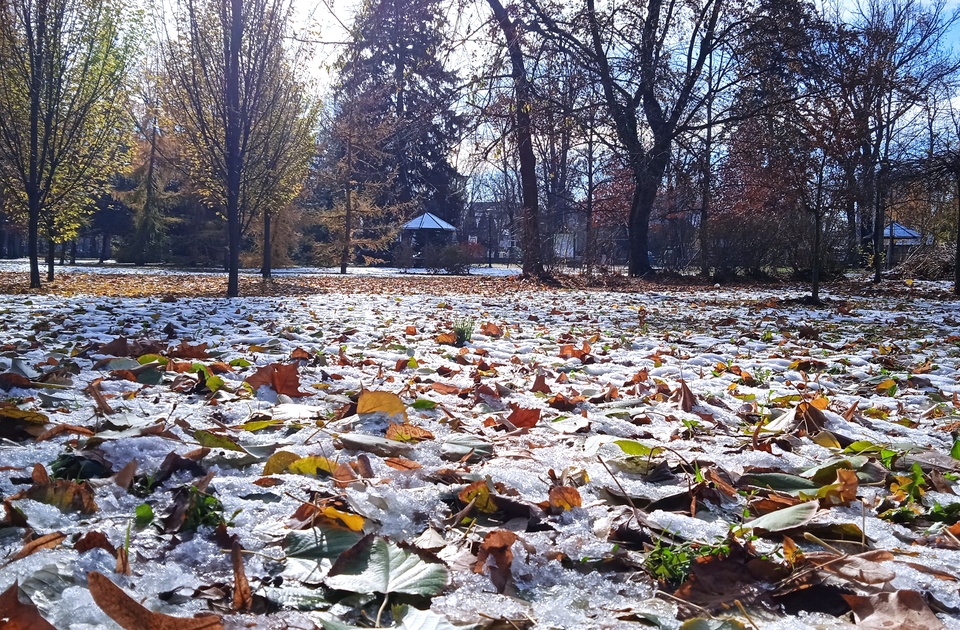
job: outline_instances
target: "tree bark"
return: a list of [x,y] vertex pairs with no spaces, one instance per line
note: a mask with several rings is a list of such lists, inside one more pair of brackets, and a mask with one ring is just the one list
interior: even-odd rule
[[263,214],[263,257],[261,273],[263,279],[267,279],[271,278],[272,272],[272,253],[271,230],[271,213],[266,210]]
[[243,164],[243,158],[241,152],[241,132],[240,58],[243,35],[243,0],[230,0],[231,12],[230,32],[224,47],[226,118],[225,141],[226,181],[226,211],[228,223],[228,280],[227,297],[239,297],[239,259],[241,240],[240,209],[240,193]]
[[960,164],[959,162],[954,174],[956,179],[957,219],[956,246],[954,272],[954,293],[960,296]]
[[517,144],[520,168],[522,211],[522,274],[529,276],[543,277],[546,273],[543,268],[539,227],[538,188],[536,176],[536,158],[533,150],[531,108],[532,107],[531,90],[525,67],[516,24],[512,21],[499,0],[488,0],[489,5],[506,40],[507,51],[510,58],[515,91],[515,115]]
[[56,253],[56,244],[52,239],[48,239],[47,244],[46,260],[47,272],[47,282],[53,282],[55,270],[54,269]]
[[[352,235],[352,222],[353,204],[352,191],[353,147],[352,136],[347,139],[347,152],[346,156],[347,174],[347,178],[345,194],[345,212],[343,241],[341,253],[340,268],[340,274],[347,274],[347,267],[350,261],[352,249],[351,243]],[[353,132],[353,123],[351,120],[351,135]]]

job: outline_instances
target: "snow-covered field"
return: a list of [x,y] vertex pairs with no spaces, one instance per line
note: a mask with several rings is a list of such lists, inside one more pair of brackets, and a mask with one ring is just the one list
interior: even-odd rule
[[[233,299],[21,295],[0,297],[0,493],[0,592],[17,582],[46,620],[61,629],[118,628],[106,613],[130,605],[87,577],[99,571],[150,610],[185,618],[212,609],[227,627],[299,628],[389,625],[406,628],[577,628],[680,627],[680,618],[714,616],[740,619],[722,627],[831,628],[851,624],[850,607],[869,625],[894,618],[924,627],[960,625],[960,507],[956,495],[960,452],[952,437],[960,427],[960,303],[898,293],[895,297],[828,296],[826,307],[802,306],[798,289],[670,289],[639,293],[524,289],[512,280],[490,280],[481,293],[447,292],[380,292],[373,278],[367,291],[329,289],[314,296]],[[246,577],[253,593],[234,587]],[[455,333],[473,333],[459,346]]]

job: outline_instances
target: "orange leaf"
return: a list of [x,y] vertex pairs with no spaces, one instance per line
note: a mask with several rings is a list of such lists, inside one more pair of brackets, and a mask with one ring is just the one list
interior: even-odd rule
[[3,621],[2,630],[56,630],[55,626],[46,621],[40,613],[38,608],[32,603],[24,603],[20,601],[19,592],[19,584],[15,581],[0,597],[0,617]]
[[502,330],[495,324],[491,322],[488,322],[483,324],[480,328],[481,333],[487,336],[498,338],[502,336],[503,334]]
[[173,358],[190,359],[206,359],[210,357],[207,351],[208,343],[202,343],[192,346],[185,341],[182,341],[179,346],[172,348],[168,351],[168,355]]
[[391,416],[396,415],[402,415],[406,420],[406,406],[397,394],[385,391],[377,391],[365,390],[360,393],[357,404],[357,415],[376,413],[380,413]]
[[550,389],[546,384],[544,374],[538,374],[535,379],[531,390],[536,393],[541,393],[548,394],[552,393]]
[[453,345],[457,342],[457,338],[456,334],[452,333],[442,333],[436,337],[436,341],[438,344]]
[[407,325],[405,329],[405,334],[408,336],[414,336],[417,334],[417,330],[416,326],[411,325]]
[[512,411],[506,420],[518,428],[530,428],[534,426],[539,422],[541,414],[541,409],[527,409],[515,405],[511,405]]
[[481,545],[473,569],[475,573],[482,573],[488,557],[492,557],[495,565],[491,568],[490,575],[491,579],[500,594],[504,591],[511,576],[511,567],[513,556],[511,548],[512,544],[518,540],[517,534],[508,530],[494,530],[486,535]]
[[233,611],[248,611],[252,608],[253,602],[253,598],[249,583],[246,577],[245,572],[242,555],[242,549],[238,539],[234,536],[231,552],[231,557],[234,576],[234,587],[232,605]]
[[411,442],[416,443],[421,441],[434,439],[434,434],[427,430],[409,423],[398,424],[390,422],[385,435],[386,438],[403,442]]
[[552,486],[549,492],[549,505],[552,511],[557,513],[575,508],[581,507],[582,501],[579,491],[575,488],[571,486]]
[[430,385],[432,390],[442,394],[449,395],[460,394],[460,388],[446,383],[435,382]]
[[261,385],[268,385],[278,394],[282,394],[292,397],[303,397],[313,395],[308,392],[299,391],[300,384],[298,372],[298,367],[296,363],[286,364],[274,363],[262,367],[245,380],[255,392]]
[[467,486],[458,494],[458,498],[465,504],[475,501],[474,505],[480,512],[491,513],[496,512],[497,506],[491,495],[489,486],[485,480],[479,480]]
[[195,618],[180,618],[153,612],[141,605],[105,576],[97,572],[89,572],[88,577],[88,587],[95,602],[105,613],[125,630],[224,630],[219,617],[208,615]]
[[52,549],[57,547],[65,540],[66,535],[59,532],[53,532],[39,537],[27,543],[17,552],[8,558],[3,566],[4,566],[26,557],[42,549]]
[[422,465],[414,461],[397,457],[389,457],[384,460],[384,463],[390,467],[398,470],[409,471],[421,469]]

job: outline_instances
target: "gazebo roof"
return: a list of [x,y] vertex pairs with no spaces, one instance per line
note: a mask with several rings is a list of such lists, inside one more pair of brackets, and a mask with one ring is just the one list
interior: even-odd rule
[[452,225],[429,212],[416,217],[403,225],[402,230],[433,230],[455,232],[456,228]]
[[891,234],[894,240],[918,239],[922,236],[920,233],[905,226],[897,222],[889,223],[884,230],[884,238],[891,238]]

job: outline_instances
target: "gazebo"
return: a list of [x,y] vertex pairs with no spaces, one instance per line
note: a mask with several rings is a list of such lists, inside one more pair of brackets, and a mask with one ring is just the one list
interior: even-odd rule
[[457,230],[454,226],[431,213],[427,212],[412,219],[401,227],[401,240],[415,246],[438,245],[443,246],[451,243],[455,238]]
[[886,265],[891,266],[900,263],[908,256],[911,251],[922,244],[922,234],[897,222],[892,222],[884,228],[883,236],[884,238],[884,248],[887,253],[888,260]]

